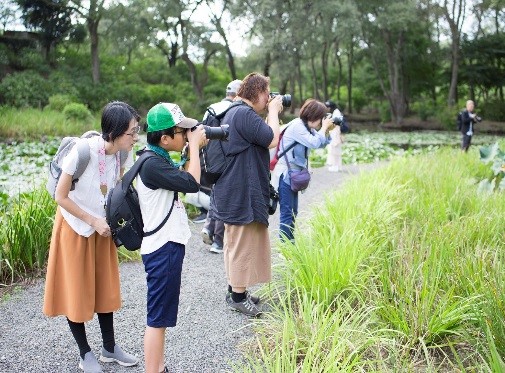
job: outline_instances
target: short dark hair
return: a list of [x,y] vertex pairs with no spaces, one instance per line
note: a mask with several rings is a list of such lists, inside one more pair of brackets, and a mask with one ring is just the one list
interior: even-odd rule
[[101,122],[102,136],[104,140],[109,142],[114,140],[124,134],[128,129],[131,120],[134,119],[138,121],[140,120],[140,116],[136,110],[127,103],[119,101],[113,101],[104,106],[102,113]]
[[151,145],[158,145],[161,140],[162,135],[167,135],[171,137],[173,139],[175,135],[174,130],[179,127],[174,126],[170,128],[152,132],[147,132],[147,143]]
[[255,72],[254,72],[247,75],[242,81],[242,83],[237,93],[237,95],[254,103],[258,102],[259,98],[258,95],[263,92],[268,92],[270,82],[269,78]]
[[303,105],[300,110],[299,116],[301,120],[305,122],[312,121],[317,121],[323,119],[327,113],[327,109],[324,103],[321,102],[314,99],[307,99]]

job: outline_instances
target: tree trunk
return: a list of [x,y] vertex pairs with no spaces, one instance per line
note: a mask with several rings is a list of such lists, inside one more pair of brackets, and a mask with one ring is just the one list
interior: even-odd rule
[[319,96],[317,86],[317,73],[315,65],[314,56],[311,56],[310,61],[311,65],[312,85],[313,92],[312,96],[317,99],[319,99]]
[[448,107],[454,107],[457,102],[458,97],[457,96],[458,73],[459,67],[459,44],[460,38],[458,33],[457,35],[453,35],[452,41],[451,56],[451,80],[449,89],[448,100]]
[[91,67],[92,65],[92,80],[94,84],[98,84],[100,81],[100,71],[99,48],[99,43],[98,28],[99,20],[92,19],[88,18],[87,24],[90,37]]
[[348,80],[347,84],[348,96],[348,111],[349,113],[353,113],[352,104],[352,97],[353,67],[353,39],[351,36],[350,46],[349,44],[348,63]]
[[323,43],[323,47],[321,56],[322,68],[322,76],[323,90],[324,100],[327,100],[329,97],[329,93],[328,88],[329,84],[328,79],[328,62],[329,48],[327,42]]

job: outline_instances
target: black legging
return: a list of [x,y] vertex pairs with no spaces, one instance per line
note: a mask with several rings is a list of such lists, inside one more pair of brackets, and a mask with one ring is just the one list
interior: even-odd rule
[[[112,312],[108,313],[97,313],[101,331],[103,343],[103,347],[108,351],[113,353],[115,344],[113,320],[113,313]],[[72,321],[67,318],[68,323],[71,331],[78,346],[81,358],[84,359],[85,353],[92,351],[88,343],[85,330],[85,323],[77,323]]]

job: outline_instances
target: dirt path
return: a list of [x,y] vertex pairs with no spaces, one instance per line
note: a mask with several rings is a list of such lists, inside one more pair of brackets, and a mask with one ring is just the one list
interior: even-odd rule
[[[220,372],[229,371],[234,361],[240,360],[241,356],[237,344],[251,335],[248,318],[227,308],[224,299],[226,285],[222,255],[210,253],[199,235],[202,224],[191,226],[193,235],[187,246],[183,274],[178,326],[167,331],[166,351],[167,363],[172,372]],[[49,319],[42,315],[43,279],[27,288],[13,294],[10,299],[0,304],[0,372],[78,372],[78,351],[63,317]],[[123,263],[120,268],[123,306],[115,315],[116,341],[126,349],[143,359],[143,335],[145,324],[145,277],[142,262]],[[299,219],[303,220],[318,203],[322,201],[324,194],[335,190],[345,181],[361,172],[375,168],[377,164],[357,166],[345,166],[342,173],[328,173],[325,168],[314,169],[311,184],[307,192],[300,195],[299,205]],[[89,343],[93,351],[98,355],[101,343],[97,317],[86,325]],[[136,367],[126,368],[115,365],[102,365],[103,372],[143,372],[143,363]],[[278,212],[270,218],[271,239],[276,240],[279,219]]]

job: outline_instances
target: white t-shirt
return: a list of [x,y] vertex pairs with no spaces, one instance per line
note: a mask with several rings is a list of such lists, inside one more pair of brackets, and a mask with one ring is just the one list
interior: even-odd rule
[[[149,254],[157,250],[168,241],[170,241],[186,245],[189,240],[191,233],[185,208],[183,204],[180,200],[175,200],[173,208],[170,217],[159,231],[149,236],[143,238],[140,250],[141,255]],[[154,190],[144,185],[140,176],[137,176],[136,187],[139,197],[144,226],[144,232],[148,232],[156,229],[166,216],[174,198],[174,191],[159,188]],[[167,206],[162,210],[160,206]]]
[[[69,198],[77,204],[82,209],[91,215],[98,218],[105,218],[105,212],[104,206],[107,199],[107,194],[104,198],[100,189],[100,180],[98,151],[103,145],[104,141],[99,135],[91,138],[78,141],[88,141],[90,148],[90,159],[87,167],[75,185],[75,190],[69,192]],[[90,236],[96,231],[89,225],[61,207],[61,212],[64,218],[74,231],[80,235],[86,237]],[[119,177],[119,169],[117,166],[116,155],[105,155],[106,167],[105,171],[108,193],[116,184]],[[62,171],[70,175],[74,175],[76,169],[78,156],[77,149],[75,145],[70,152],[64,159],[62,165]]]

